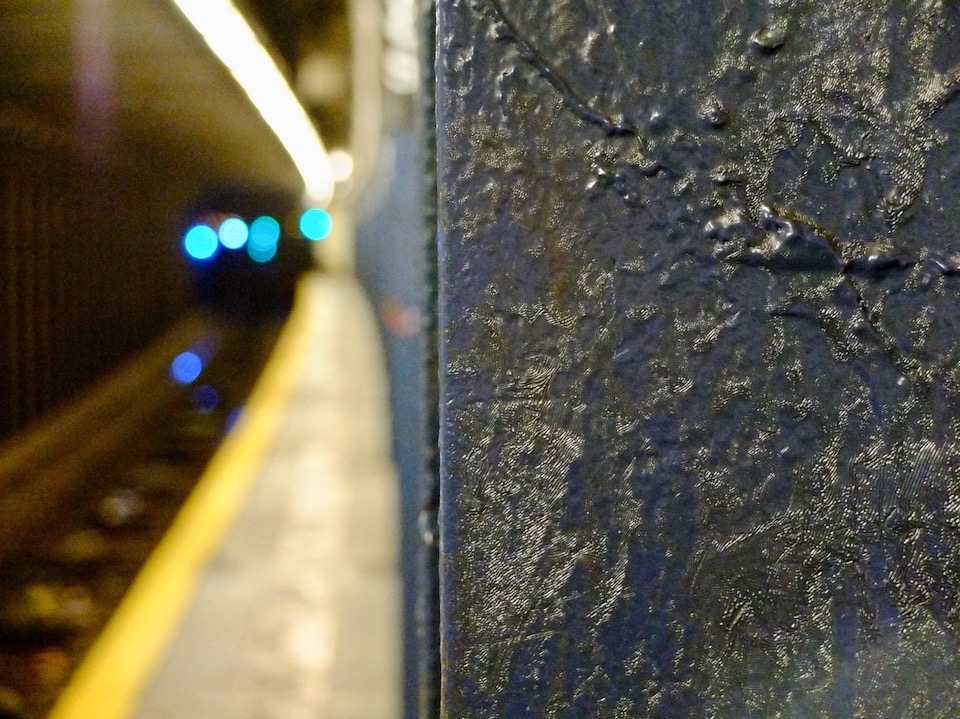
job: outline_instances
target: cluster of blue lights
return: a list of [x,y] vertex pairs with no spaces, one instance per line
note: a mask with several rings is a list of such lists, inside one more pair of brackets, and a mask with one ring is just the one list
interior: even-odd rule
[[[258,263],[269,263],[276,255],[282,232],[280,223],[271,216],[260,216],[248,224],[240,217],[228,217],[221,222],[216,230],[208,224],[198,224],[189,228],[183,237],[183,249],[193,260],[204,261],[212,259],[221,247],[235,251],[245,247],[249,258]],[[306,239],[315,241],[325,239],[332,230],[332,218],[328,212],[319,208],[311,208],[304,212],[299,219],[299,230]]]
[[[188,350],[177,355],[170,364],[169,371],[171,378],[179,385],[188,386],[197,381],[204,369],[204,362],[201,356],[196,352]],[[220,395],[215,388],[207,384],[201,384],[193,388],[191,403],[194,410],[203,414],[208,414],[216,410],[220,403]]]

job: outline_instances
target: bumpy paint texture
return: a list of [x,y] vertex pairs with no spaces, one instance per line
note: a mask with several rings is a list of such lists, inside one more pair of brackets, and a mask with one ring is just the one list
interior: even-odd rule
[[955,0],[644,0],[450,0],[440,3],[438,89],[441,246],[443,695],[445,716],[453,718],[923,718],[960,716],[960,104],[960,6]]

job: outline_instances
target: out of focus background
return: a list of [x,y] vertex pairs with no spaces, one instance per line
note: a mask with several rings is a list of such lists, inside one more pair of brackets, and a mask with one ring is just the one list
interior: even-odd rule
[[0,717],[431,716],[435,706],[435,539],[427,394],[432,305],[424,287],[431,273],[428,168],[419,145],[429,123],[420,96],[420,7],[412,0],[9,0],[0,7],[0,509]]

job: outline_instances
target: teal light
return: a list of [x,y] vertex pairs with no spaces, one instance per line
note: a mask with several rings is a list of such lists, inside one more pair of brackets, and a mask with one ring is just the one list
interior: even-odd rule
[[332,229],[332,219],[328,212],[319,208],[313,208],[305,211],[302,215],[299,222],[299,227],[301,232],[307,239],[315,241],[324,239],[329,235]]
[[251,243],[249,243],[247,247],[248,254],[253,261],[260,263],[266,263],[271,261],[275,256],[277,252],[277,245],[275,244],[265,247],[259,247]]
[[250,247],[256,247],[262,249],[276,246],[279,240],[281,233],[280,223],[274,218],[267,216],[262,216],[255,219],[251,224],[249,229],[248,244],[248,252]]
[[281,233],[281,229],[277,220],[268,216],[262,216],[255,219],[250,226],[247,247],[247,253],[252,260],[259,263],[266,263],[272,260],[277,252],[277,247]]
[[232,217],[222,221],[218,232],[220,244],[229,249],[239,249],[247,242],[249,231],[247,224],[241,219],[236,217]]
[[206,225],[197,225],[190,228],[184,236],[183,246],[186,253],[192,258],[198,260],[205,260],[209,259],[216,253],[218,246],[218,240],[217,233],[210,227]]

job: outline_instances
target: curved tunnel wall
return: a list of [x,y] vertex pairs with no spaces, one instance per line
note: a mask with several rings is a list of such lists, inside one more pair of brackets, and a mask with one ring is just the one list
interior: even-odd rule
[[191,273],[179,246],[185,223],[211,196],[228,188],[235,197],[261,192],[284,199],[263,210],[281,212],[303,191],[303,184],[289,156],[229,72],[172,4],[143,0],[48,0],[8,4],[0,8],[0,28],[7,40],[0,49],[0,367],[0,438],[11,436],[143,348],[192,304]]
[[8,436],[32,422],[117,365],[164,330],[182,311],[191,298],[178,248],[179,217],[170,202],[176,195],[161,175],[115,157],[84,158],[71,134],[20,118],[0,129],[0,205],[4,230],[0,236],[3,281],[0,285],[0,403],[0,437]]

